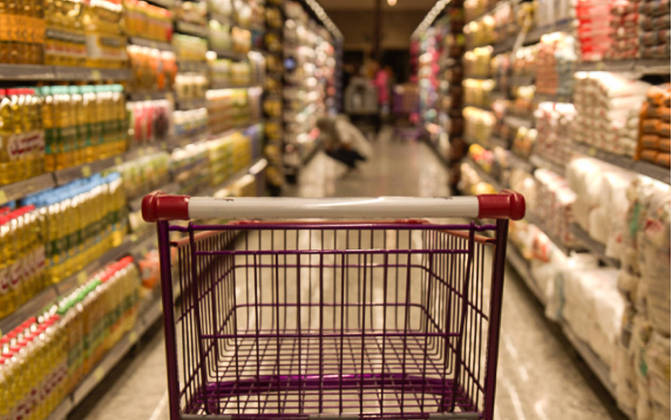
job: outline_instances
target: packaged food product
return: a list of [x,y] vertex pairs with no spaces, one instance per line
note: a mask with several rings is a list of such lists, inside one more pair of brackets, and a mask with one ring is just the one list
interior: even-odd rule
[[657,154],[655,160],[653,161],[657,164],[668,168],[671,164],[671,158],[668,152],[664,153],[663,154],[662,152]]
[[654,135],[643,135],[641,138],[641,145],[644,149],[648,149],[657,150],[658,148],[660,138],[656,135],[652,134]]

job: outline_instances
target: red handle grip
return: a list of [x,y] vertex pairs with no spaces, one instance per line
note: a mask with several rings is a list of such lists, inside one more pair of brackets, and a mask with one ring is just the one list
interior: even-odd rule
[[525,217],[526,206],[524,196],[511,190],[505,190],[498,194],[485,194],[477,196],[479,204],[479,218],[498,218],[496,219],[507,218],[513,220],[519,220]]
[[160,220],[189,220],[188,204],[190,197],[183,195],[169,195],[159,191],[155,191],[145,196],[142,201],[142,217],[147,222],[156,222]]

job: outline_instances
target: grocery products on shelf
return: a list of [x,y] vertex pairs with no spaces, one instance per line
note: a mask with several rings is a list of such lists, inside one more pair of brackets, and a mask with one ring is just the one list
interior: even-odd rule
[[671,85],[667,84],[662,86],[653,86],[648,89],[645,102],[643,103],[640,114],[640,127],[635,155],[635,159],[648,161],[661,166],[670,167],[670,156],[669,154],[671,138],[671,130],[670,126],[671,114]]
[[172,44],[178,61],[206,61],[206,54],[208,50],[208,44],[206,39],[195,36],[177,33],[172,36]]
[[120,245],[125,231],[125,197],[119,173],[112,173],[104,177],[98,174],[89,178],[77,180],[63,186],[48,190],[26,197],[22,202],[26,205],[33,205],[41,210],[40,230],[39,235],[45,247],[46,271],[50,282],[57,283],[76,272],[111,248]]
[[[43,49],[45,42],[45,33],[44,2],[42,0],[30,2],[23,7],[17,7],[21,5],[14,2],[9,2],[0,13],[0,48],[0,62],[16,64],[41,64],[43,60]],[[21,28],[24,30],[12,30],[12,28]]]
[[148,3],[143,1],[133,0],[124,0],[124,31],[130,36],[136,36],[162,42],[170,42],[173,34],[173,27],[172,22],[173,16],[171,11]]
[[125,99],[122,85],[86,85],[84,86],[48,86],[40,89],[42,114],[44,123],[46,148],[45,152],[45,170],[52,171],[70,167],[121,154],[127,149],[127,128]]
[[636,141],[638,133],[638,112],[650,85],[645,82],[632,80],[623,75],[606,72],[577,72],[575,76],[574,101],[576,112],[574,135],[574,141],[591,145],[599,149],[622,155],[633,157],[636,149]]
[[573,103],[547,102],[540,102],[534,113],[537,134],[533,152],[534,154],[542,157],[562,167],[568,161],[571,156],[572,150],[572,144],[571,139],[573,123],[576,116],[576,111]]
[[127,110],[129,114],[129,120],[130,124],[129,131],[130,145],[134,148],[139,146],[167,140],[171,135],[172,128],[173,108],[172,102],[166,99],[157,100],[130,102],[127,103]]
[[261,93],[260,89],[230,89],[208,90],[207,93],[208,115],[208,128],[211,133],[219,133],[228,129],[243,125],[249,125],[254,120],[260,118],[260,97]]
[[134,160],[125,162],[117,166],[116,170],[120,173],[123,184],[123,190],[128,201],[155,190],[168,183],[170,179],[170,155],[164,152],[156,152],[139,158]]
[[42,118],[42,103],[39,91],[29,88],[15,88],[11,89],[0,89],[0,117],[3,122],[0,128],[0,185],[16,182],[41,174],[45,169],[45,122]]
[[0,286],[0,318],[8,315],[46,287],[46,277],[44,273],[46,266],[44,244],[41,240],[40,224],[42,219],[35,205],[26,205],[13,210],[8,207],[0,208],[0,254],[2,258],[0,265],[0,272],[3,276]]
[[[287,13],[298,26],[287,29],[289,37],[285,44],[285,5],[276,1],[211,0],[207,1],[67,0],[57,1],[0,2],[0,66],[3,82],[0,92],[0,419],[33,419],[60,418],[75,407],[140,335],[159,318],[161,312],[155,289],[158,282],[158,263],[149,250],[152,226],[140,218],[141,197],[154,189],[219,197],[266,194],[264,152],[275,153],[280,171],[284,163],[283,102],[287,97],[303,129],[316,117],[335,109],[336,88],[334,34],[325,29],[321,18],[305,12],[305,3],[295,3]],[[297,62],[289,94],[284,88],[284,51]],[[262,114],[266,87],[272,88],[276,103],[269,102],[271,112]],[[274,28],[274,41],[265,43],[267,29]],[[139,264],[124,255],[148,256]],[[275,144],[263,137],[275,129]],[[268,65],[264,56],[272,49],[275,55]],[[265,73],[273,67],[275,75],[271,82]],[[302,134],[317,138],[314,129]],[[140,292],[150,304],[138,300]]]
[[108,265],[89,278],[70,293],[41,313],[37,314],[0,338],[3,362],[0,366],[0,414],[9,418],[21,418],[44,419],[56,408],[61,401],[92,369],[134,323],[136,318],[139,299],[139,274],[132,258],[128,257]]
[[171,90],[173,87],[177,70],[177,63],[175,53],[171,51],[135,45],[128,45],[127,49],[132,73],[129,85],[130,92],[141,94],[144,93],[159,92]]
[[317,120],[331,110],[335,109],[335,75],[336,61],[332,35],[324,28],[317,25],[298,2],[290,1],[285,4],[284,9],[287,17],[283,31],[283,37],[287,46],[284,51],[285,71],[285,82],[283,91],[284,105],[283,117],[285,122],[284,143],[285,165],[294,169],[313,152],[318,133],[315,129]]
[[485,145],[489,145],[489,141],[493,133],[495,118],[492,112],[485,111],[474,107],[466,107],[463,112],[465,124],[464,127],[464,138],[469,142],[476,142]]
[[127,60],[126,46],[127,38],[122,32],[123,6],[121,0],[100,0],[84,3],[84,10],[81,17],[84,21],[84,25],[86,40],[87,54],[86,65],[90,67],[105,68],[121,68],[126,66]]
[[577,61],[575,37],[561,32],[556,32],[544,35],[539,44],[535,60],[535,80],[536,92],[549,95],[562,96],[570,97],[573,89],[575,65]]
[[[481,194],[511,188],[526,195],[527,220],[510,224],[509,261],[544,305],[546,316],[556,322],[624,412],[630,419],[668,418],[669,363],[669,214],[671,210],[669,187],[670,88],[668,2],[641,1],[515,2],[466,0],[464,7],[467,21],[463,32],[468,50],[455,60],[462,60],[466,77],[463,84],[464,102],[451,104],[464,118],[465,139],[470,143],[467,159],[450,167],[458,170],[458,187],[463,194]],[[433,98],[439,84],[419,81],[420,97]],[[436,19],[420,38],[434,34],[450,20]],[[435,124],[436,136],[449,133],[449,128]],[[433,73],[420,68],[419,77]],[[438,61],[426,58],[427,66]]]
[[198,135],[203,134],[207,131],[208,123],[208,112],[206,107],[182,111],[173,111],[173,121],[174,133],[177,138],[190,138],[195,140]]

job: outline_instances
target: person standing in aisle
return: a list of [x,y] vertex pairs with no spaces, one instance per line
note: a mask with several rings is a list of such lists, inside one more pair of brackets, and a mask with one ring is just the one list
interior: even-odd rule
[[383,123],[390,111],[390,99],[391,95],[390,92],[391,70],[387,65],[386,67],[378,67],[375,76],[374,82],[377,90],[378,100],[378,116],[376,119],[376,131],[378,135],[381,130]]

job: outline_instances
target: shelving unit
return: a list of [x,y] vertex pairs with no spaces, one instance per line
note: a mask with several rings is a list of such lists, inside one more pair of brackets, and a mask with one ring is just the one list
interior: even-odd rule
[[[502,120],[498,120],[501,109],[496,110],[497,120],[491,128],[492,135],[488,140],[476,134],[465,140],[471,146],[476,144],[492,151],[497,147],[509,150],[507,154],[494,153],[495,160],[491,174],[484,171],[471,157],[481,152],[479,148],[471,149],[474,153],[462,161],[474,170],[463,173],[469,175],[467,188],[473,188],[479,181],[489,184],[496,190],[510,187],[508,181],[521,179],[509,177],[515,170],[520,175],[520,170],[531,175],[525,182],[562,182],[552,176],[539,178],[532,175],[538,169],[546,169],[562,177],[566,176],[566,167],[572,157],[589,156],[634,173],[671,184],[671,174],[667,168],[606,152],[573,140],[567,144],[564,137],[572,132],[564,126],[552,134],[557,136],[544,144],[545,148],[533,148],[533,142],[539,142],[542,133],[516,132],[520,128],[534,129],[536,124],[534,109],[542,102],[573,104],[573,95],[561,81],[566,72],[595,71],[615,72],[632,79],[642,79],[657,84],[667,81],[671,72],[669,59],[647,59],[593,62],[580,61],[580,50],[577,61],[569,62],[570,55],[554,54],[554,61],[513,63],[509,60],[528,59],[529,49],[518,55],[518,48],[530,46],[542,40],[547,33],[562,32],[568,35],[577,34],[575,18],[560,20],[553,24],[521,29],[516,33],[510,34],[508,25],[523,21],[521,2],[512,1],[512,20],[504,13],[493,29],[494,33],[511,35],[491,44],[491,57],[483,43],[475,44],[491,34],[492,28],[488,26],[472,36],[465,34],[474,43],[467,46],[468,58],[462,58],[469,65],[464,72],[464,79],[473,79],[468,88],[480,85],[476,80],[493,80],[500,84],[490,91],[490,86],[482,84],[481,90],[473,93],[474,98],[487,96],[493,100],[508,100]],[[524,221],[537,227],[566,257],[575,252],[588,252],[598,259],[603,267],[621,268],[620,261],[606,256],[606,245],[595,240],[575,223],[563,227],[568,230],[575,241],[567,245],[552,233],[566,230],[550,229],[547,221],[535,215],[531,208]],[[607,391],[616,399],[615,387],[610,378],[610,369],[588,345],[578,337],[564,320],[558,326]],[[543,306],[547,304],[545,294],[533,277],[530,263],[512,243],[508,247],[507,256],[510,266],[514,268]],[[560,16],[573,16],[559,5],[554,5],[555,10],[538,11],[539,2],[531,20],[551,18],[550,14],[564,13]],[[557,79],[536,77],[540,65],[557,66]],[[498,3],[478,15],[466,11],[473,18],[465,24],[471,24],[495,11],[502,4]],[[484,119],[481,115],[468,112],[478,118],[464,124],[477,133]],[[490,60],[501,53],[510,53],[509,59],[501,59],[502,66],[494,71]],[[515,137],[518,153],[527,153],[529,157],[525,158],[513,153],[506,140]],[[426,23],[417,30],[430,33],[433,20],[427,14]],[[528,90],[520,91],[514,88],[534,85],[536,89],[531,99]],[[494,112],[477,104],[463,104],[462,108],[469,106],[485,111]],[[548,153],[568,146],[568,157],[562,150],[554,156]],[[524,114],[528,101],[532,102],[529,112]],[[568,52],[572,44],[568,40],[564,46]],[[486,3],[470,3],[470,7],[477,7]],[[526,145],[532,145],[528,150],[520,150]],[[544,60],[552,60],[552,56],[546,55]],[[482,72],[492,68],[490,75]],[[450,170],[459,165],[453,163]],[[559,156],[566,156],[560,162]]]
[[606,256],[606,246],[603,244],[591,238],[589,234],[582,229],[578,224],[573,223],[571,226],[571,232],[581,243],[588,250],[594,255],[598,257],[601,262],[614,268],[620,268],[620,264],[619,260]]
[[66,81],[77,82],[88,81],[92,82],[97,81],[124,81],[130,78],[131,73],[129,69],[109,69],[77,67],[70,67],[39,65],[7,64],[0,64],[0,81]]
[[[574,333],[570,326],[563,322],[556,322],[566,338],[571,344],[576,352],[580,357],[589,367],[599,381],[603,386],[611,395],[615,395],[615,386],[610,377],[610,369],[589,346]],[[544,308],[547,303],[543,294],[538,287],[537,283],[532,274],[528,262],[523,258],[518,249],[514,246],[509,246],[507,250],[506,256],[510,264],[515,270],[524,283]],[[630,418],[635,418],[631,413],[625,413]]]

